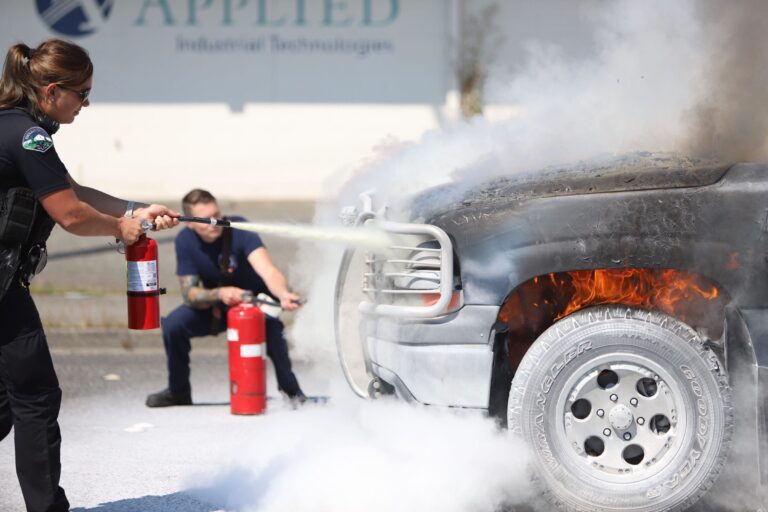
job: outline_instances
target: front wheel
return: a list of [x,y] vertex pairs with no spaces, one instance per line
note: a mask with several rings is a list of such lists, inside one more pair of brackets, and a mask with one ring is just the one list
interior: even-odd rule
[[564,511],[631,511],[685,510],[707,492],[724,466],[734,425],[726,374],[715,354],[705,348],[694,329],[667,315],[620,306],[600,306],[579,311],[555,323],[536,340],[521,362],[512,381],[508,410],[508,427],[523,438],[532,449],[534,473],[548,499]]

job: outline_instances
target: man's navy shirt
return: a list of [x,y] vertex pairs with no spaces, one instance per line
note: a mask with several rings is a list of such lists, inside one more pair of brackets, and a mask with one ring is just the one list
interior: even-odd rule
[[[202,286],[209,289],[219,287],[221,275],[220,263],[223,244],[223,235],[212,243],[206,243],[192,230],[185,227],[179,233],[175,240],[175,247],[177,263],[176,275],[180,276],[187,275],[196,275],[201,277]],[[269,292],[264,282],[253,269],[246,258],[255,250],[264,246],[260,236],[255,233],[241,230],[233,229],[230,260],[233,271],[231,285],[252,291],[256,294]],[[246,221],[241,217],[230,217],[234,221]]]

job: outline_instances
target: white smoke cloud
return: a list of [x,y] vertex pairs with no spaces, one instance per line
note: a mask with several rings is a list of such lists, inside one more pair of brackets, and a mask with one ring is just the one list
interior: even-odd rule
[[524,474],[526,451],[505,432],[498,430],[493,422],[481,417],[460,415],[450,411],[414,407],[391,401],[365,402],[358,400],[336,400],[333,405],[295,412],[271,413],[268,424],[263,425],[257,438],[244,440],[236,455],[238,460],[250,460],[249,465],[234,464],[213,474],[194,476],[191,480],[192,494],[203,501],[241,512],[304,511],[332,510],[336,512],[442,511],[497,510],[501,505],[518,503],[531,497]]
[[547,41],[533,40],[522,43],[526,50],[524,62],[513,66],[503,61],[503,54],[489,74],[487,96],[495,103],[515,106],[514,113],[508,120],[491,122],[481,117],[425,134],[419,144],[388,147],[382,158],[360,170],[340,193],[342,202],[352,203],[360,192],[374,188],[388,205],[403,205],[417,192],[438,184],[453,183],[464,189],[493,177],[574,162],[596,156],[634,151],[680,151],[689,137],[690,112],[706,96],[709,55],[708,36],[692,0],[677,1],[585,3],[582,20],[573,20],[592,27],[593,53],[576,59],[563,47]]

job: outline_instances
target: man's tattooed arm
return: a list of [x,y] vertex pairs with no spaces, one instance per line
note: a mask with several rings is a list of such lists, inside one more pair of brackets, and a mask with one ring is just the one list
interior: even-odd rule
[[202,287],[200,281],[200,277],[196,275],[187,275],[185,276],[179,276],[181,287],[181,292],[185,305],[197,309],[204,309],[213,306],[219,299],[218,289],[207,289]]

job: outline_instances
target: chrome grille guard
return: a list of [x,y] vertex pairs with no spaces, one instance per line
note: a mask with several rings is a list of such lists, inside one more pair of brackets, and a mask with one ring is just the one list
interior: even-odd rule
[[[375,222],[376,226],[391,234],[402,235],[423,235],[436,241],[440,248],[435,248],[404,245],[393,245],[388,248],[386,257],[382,258],[375,254],[370,254],[366,259],[368,271],[364,277],[363,291],[374,300],[361,303],[359,307],[361,312],[368,314],[409,318],[431,318],[443,314],[451,301],[453,293],[453,263],[452,244],[447,234],[439,228],[425,224],[399,223],[369,219],[365,223]],[[375,299],[387,296],[399,296],[429,293],[440,294],[435,303],[428,306],[406,306],[380,303]],[[434,282],[433,286],[415,288],[395,284],[396,278],[417,278],[421,281]],[[423,261],[399,256],[404,254],[408,256],[414,253],[426,253],[433,257],[434,261]],[[429,268],[420,272],[407,270],[414,266]]]
[[[377,219],[384,216],[383,210],[378,214],[373,211],[371,195],[361,194],[362,211],[346,209],[341,215],[346,224],[363,225],[371,222],[377,227],[395,235],[422,235],[436,242],[439,247],[420,247],[416,245],[393,245],[385,254],[368,252],[365,256],[366,271],[363,277],[363,291],[368,300],[362,300],[357,309],[361,314],[408,318],[432,318],[442,315],[451,303],[453,292],[453,249],[449,236],[438,227],[426,224],[398,223]],[[345,355],[340,324],[340,309],[345,281],[349,276],[350,265],[355,253],[355,249],[347,249],[343,256],[337,278],[334,309],[335,321],[335,335],[338,355],[346,379],[354,392],[364,398],[371,398],[377,380],[371,369],[371,362],[364,339],[359,339],[368,380],[368,390],[356,384]],[[379,303],[376,299],[417,293],[438,295],[436,302],[428,306],[410,306]],[[403,286],[390,286],[393,279],[404,279],[415,278],[422,282],[422,288],[410,289]],[[418,260],[410,257],[414,252],[427,255],[426,260]],[[416,265],[421,269],[409,272],[403,271]],[[407,257],[400,257],[404,252]]]

